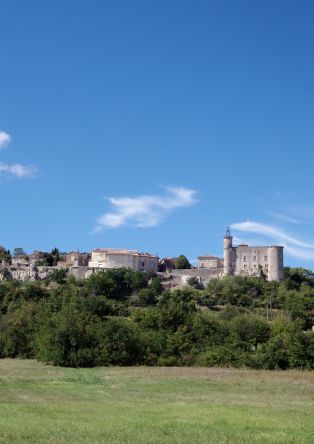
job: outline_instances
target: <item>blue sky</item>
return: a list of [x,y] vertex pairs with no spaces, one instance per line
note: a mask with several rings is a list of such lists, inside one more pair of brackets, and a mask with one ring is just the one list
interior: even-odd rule
[[222,239],[226,225],[231,225],[236,240],[265,245],[276,243],[286,245],[285,264],[314,268],[314,188],[313,184],[314,132],[314,5],[312,1],[236,1],[92,0],[45,0],[1,0],[0,53],[0,190],[2,214],[0,221],[1,243],[9,248],[22,247],[26,250],[49,250],[56,245],[62,250],[90,250],[96,247],[133,248],[167,256],[183,253],[193,260],[201,253],[222,254]]

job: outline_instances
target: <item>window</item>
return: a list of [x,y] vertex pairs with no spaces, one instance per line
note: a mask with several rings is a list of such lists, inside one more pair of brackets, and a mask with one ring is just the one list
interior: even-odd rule
[[243,258],[244,263],[245,262],[247,261],[247,257],[245,255]]
[[267,261],[268,257],[266,256],[264,256],[264,260]]
[[257,259],[257,257],[255,256],[253,256],[253,261],[256,261]]
[[246,269],[247,268],[247,264],[244,264],[244,268]]

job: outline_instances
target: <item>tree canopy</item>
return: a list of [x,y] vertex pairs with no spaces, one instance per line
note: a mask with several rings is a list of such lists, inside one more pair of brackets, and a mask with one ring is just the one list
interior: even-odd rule
[[125,269],[117,269],[96,273],[86,280],[77,280],[59,274],[47,281],[47,286],[41,282],[24,283],[12,280],[0,283],[0,357],[13,357],[34,358],[57,365],[77,367],[107,365],[172,365],[243,366],[268,369],[283,368],[314,368],[314,335],[311,328],[314,323],[314,289],[312,272],[289,268],[282,283],[268,282],[261,278],[234,276],[210,280],[206,288],[198,289],[187,287],[170,291],[164,289],[160,277]]
[[175,261],[175,268],[178,269],[189,269],[191,268],[191,264],[190,263],[186,257],[185,255],[181,255],[177,257]]

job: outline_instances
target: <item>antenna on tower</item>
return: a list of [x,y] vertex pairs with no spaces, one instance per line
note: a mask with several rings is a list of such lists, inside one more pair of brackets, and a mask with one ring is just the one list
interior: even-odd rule
[[228,226],[227,225],[226,234],[225,232],[225,237],[231,237],[230,227]]

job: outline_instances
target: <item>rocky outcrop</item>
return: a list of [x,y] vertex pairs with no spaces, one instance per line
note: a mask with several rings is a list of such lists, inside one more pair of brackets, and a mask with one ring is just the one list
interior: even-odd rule
[[20,267],[16,268],[12,267],[10,268],[4,268],[0,269],[0,281],[5,281],[14,279],[20,281],[31,281],[44,280],[48,278],[53,272],[53,268],[44,267],[40,267],[40,269],[35,268],[31,267]]

